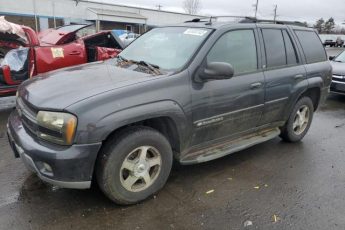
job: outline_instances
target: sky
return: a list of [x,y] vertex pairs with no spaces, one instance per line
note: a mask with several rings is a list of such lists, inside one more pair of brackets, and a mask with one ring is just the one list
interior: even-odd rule
[[[345,23],[345,0],[259,0],[258,14],[258,18],[273,19],[274,4],[278,6],[277,11],[278,19],[285,20],[306,21],[309,23],[313,23],[318,19],[322,17],[326,19],[334,17],[337,24]],[[250,16],[254,16],[254,9],[253,4],[255,4],[256,0],[201,0],[202,5],[201,14],[216,15],[231,15]],[[158,4],[163,6],[162,10],[180,12],[184,12],[183,7],[183,0],[114,0],[95,0],[101,2],[108,2],[117,4],[137,6],[149,8],[156,8]]]

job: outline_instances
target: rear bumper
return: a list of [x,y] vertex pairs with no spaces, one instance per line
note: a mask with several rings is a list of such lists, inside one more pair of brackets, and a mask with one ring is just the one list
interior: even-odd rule
[[8,122],[8,138],[13,151],[16,157],[20,157],[27,168],[36,173],[43,181],[63,188],[84,189],[90,188],[94,167],[98,152],[101,146],[101,143],[97,143],[88,145],[74,145],[66,147],[53,145],[43,142],[32,136],[24,128],[16,111],[14,111],[10,116]]

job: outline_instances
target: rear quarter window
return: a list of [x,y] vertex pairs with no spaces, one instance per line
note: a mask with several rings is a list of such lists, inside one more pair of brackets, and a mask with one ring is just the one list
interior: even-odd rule
[[295,32],[299,40],[301,45],[308,64],[313,63],[326,61],[327,57],[323,46],[318,36],[315,32],[311,31],[307,31],[295,30]]

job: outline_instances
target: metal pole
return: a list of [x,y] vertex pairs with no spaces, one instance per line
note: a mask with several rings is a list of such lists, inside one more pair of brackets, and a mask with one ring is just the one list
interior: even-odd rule
[[56,29],[56,23],[55,10],[55,2],[52,3],[53,9],[53,17],[54,25],[54,29]]
[[257,18],[258,5],[259,1],[260,0],[256,0],[255,9],[255,18]]
[[38,32],[38,22],[36,8],[36,0],[33,0],[34,13],[35,23],[35,31]]
[[275,5],[274,10],[274,23],[276,23],[277,11],[277,5]]

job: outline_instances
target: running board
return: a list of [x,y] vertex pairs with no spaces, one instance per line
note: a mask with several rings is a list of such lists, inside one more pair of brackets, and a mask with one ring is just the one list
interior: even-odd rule
[[227,155],[243,150],[260,143],[265,142],[276,137],[280,135],[280,130],[281,129],[277,128],[266,130],[252,134],[220,144],[214,145],[210,147],[187,154],[184,158],[180,159],[180,163],[184,165],[196,164],[220,158]]

